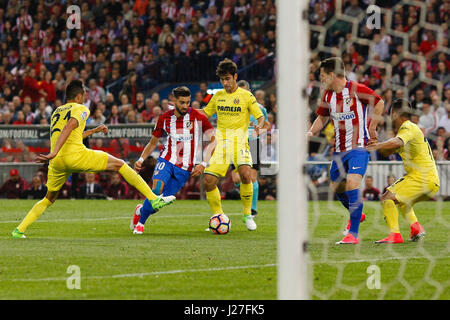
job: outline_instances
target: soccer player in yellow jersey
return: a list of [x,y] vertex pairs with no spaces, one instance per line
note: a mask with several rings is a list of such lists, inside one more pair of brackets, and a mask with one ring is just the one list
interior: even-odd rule
[[83,105],[85,93],[84,84],[79,80],[73,80],[67,86],[65,92],[67,103],[57,108],[52,114],[50,127],[51,151],[48,155],[37,155],[36,162],[43,163],[49,161],[47,186],[48,192],[42,200],[36,203],[16,229],[12,233],[12,238],[25,238],[25,230],[43,214],[46,209],[56,201],[60,189],[72,173],[81,172],[96,172],[108,170],[119,172],[127,182],[141,192],[152,204],[153,208],[157,207],[159,209],[173,202],[176,197],[157,197],[143,179],[130,167],[122,160],[114,157],[105,152],[86,148],[82,142],[83,139],[92,134],[101,131],[107,134],[108,128],[104,125],[91,130],[84,131],[87,119],[90,113],[89,109]]
[[250,115],[253,115],[258,122],[254,129],[257,134],[264,126],[264,117],[257,103],[256,99],[251,92],[237,86],[237,65],[229,59],[225,59],[218,64],[216,72],[224,89],[217,92],[211,99],[206,107],[201,110],[208,118],[217,113],[216,147],[208,166],[204,171],[205,175],[204,180],[207,199],[214,214],[223,213],[220,193],[217,187],[220,178],[225,177],[229,167],[233,163],[241,178],[240,192],[243,205],[243,219],[249,231],[256,230],[257,226],[251,214],[251,209],[253,190],[251,175],[252,160],[248,142],[248,130]]
[[402,159],[406,175],[387,188],[387,191],[382,195],[381,199],[385,219],[390,230],[389,236],[376,242],[377,243],[404,243],[403,239],[400,233],[398,221],[398,208],[404,216],[410,225],[411,230],[410,237],[410,241],[416,241],[425,235],[425,231],[418,221],[413,209],[414,204],[418,202],[430,199],[438,192],[440,184],[436,166],[431,149],[422,131],[417,125],[410,121],[411,111],[411,107],[407,101],[402,99],[399,99],[393,102],[391,109],[391,116],[394,126],[395,137],[381,143],[370,144],[367,148],[368,152],[377,150],[384,155],[386,155],[398,152]]

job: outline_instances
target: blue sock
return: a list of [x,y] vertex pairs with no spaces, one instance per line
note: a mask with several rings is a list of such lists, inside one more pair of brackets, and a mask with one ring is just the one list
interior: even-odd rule
[[139,221],[141,224],[145,224],[145,223],[150,215],[155,213],[156,212],[153,208],[149,200],[147,199],[145,199],[145,200],[142,207],[141,208],[141,213]]
[[240,186],[240,182],[238,183],[233,184],[235,185],[235,187],[239,188]]
[[343,193],[336,193],[336,196],[338,199],[346,209],[349,209],[349,202],[347,194],[345,192]]
[[358,235],[359,228],[361,216],[362,215],[363,203],[360,193],[360,189],[356,189],[352,190],[349,190],[344,193],[348,196],[348,200],[350,216],[351,224],[349,232],[354,236],[357,237]]
[[254,182],[253,183],[253,192],[252,205],[251,209],[257,211],[257,205],[259,190],[259,184],[257,180]]

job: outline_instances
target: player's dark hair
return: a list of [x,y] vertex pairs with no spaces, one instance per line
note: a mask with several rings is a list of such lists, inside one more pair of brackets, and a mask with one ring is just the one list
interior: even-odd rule
[[391,107],[391,115],[393,111],[397,112],[401,117],[404,117],[410,119],[413,112],[410,102],[404,99],[399,98],[393,101]]
[[250,89],[250,84],[245,80],[240,80],[237,82],[237,86],[240,87],[246,88]]
[[237,73],[237,65],[231,60],[227,58],[220,62],[216,70],[216,75],[219,77],[223,77],[229,74],[233,76]]
[[181,87],[174,88],[172,91],[172,93],[175,99],[177,99],[180,97],[187,97],[191,96],[191,91],[185,86],[179,86]]
[[72,80],[66,87],[65,92],[66,100],[73,100],[79,93],[84,94],[84,85],[82,81],[80,80]]
[[345,66],[342,59],[338,57],[331,57],[321,61],[320,65],[320,69],[324,68],[324,71],[328,74],[332,72],[333,72],[340,77],[344,77],[345,75]]

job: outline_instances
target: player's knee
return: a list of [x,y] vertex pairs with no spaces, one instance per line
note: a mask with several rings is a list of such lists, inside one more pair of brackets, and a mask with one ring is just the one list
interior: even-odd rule
[[119,171],[120,169],[125,163],[124,161],[120,159],[116,159],[115,161],[114,159],[113,168],[114,166],[114,171]]
[[206,173],[204,179],[205,189],[206,187],[207,191],[210,191],[216,187],[216,182],[217,178],[211,175],[207,174]]

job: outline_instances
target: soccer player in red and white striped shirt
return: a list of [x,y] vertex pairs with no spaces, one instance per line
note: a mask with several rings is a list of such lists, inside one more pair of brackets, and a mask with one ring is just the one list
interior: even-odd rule
[[[320,79],[325,88],[320,105],[316,112],[317,116],[307,135],[312,136],[318,134],[331,117],[335,132],[335,144],[332,164],[330,170],[331,185],[341,203],[350,211],[350,223],[348,233],[338,244],[355,244],[359,242],[358,234],[360,221],[364,219],[362,211],[363,204],[360,189],[361,182],[366,171],[369,159],[369,154],[365,148],[368,144],[377,143],[377,135],[376,130],[378,122],[382,119],[381,115],[384,109],[384,102],[373,90],[362,84],[346,80],[344,65],[340,58],[329,58],[321,62],[320,69]],[[370,122],[368,114],[369,105],[373,108]]]
[[[174,108],[161,115],[153,132],[153,136],[144,149],[140,158],[135,164],[135,170],[140,171],[144,160],[150,155],[158,144],[160,139],[164,135],[168,135],[163,149],[157,161],[153,175],[153,190],[156,195],[173,196],[180,190],[191,176],[194,177],[200,176],[203,172],[211,156],[215,140],[214,129],[205,116],[197,110],[190,106],[191,91],[186,87],[176,87],[172,92],[175,101]],[[143,205],[139,204],[136,208],[130,227],[134,234],[142,234],[146,220],[152,214],[156,212],[151,206],[150,201],[144,201]],[[202,142],[203,134],[205,134],[209,142],[205,149],[203,160],[200,164],[195,164],[199,154],[202,150]]]

